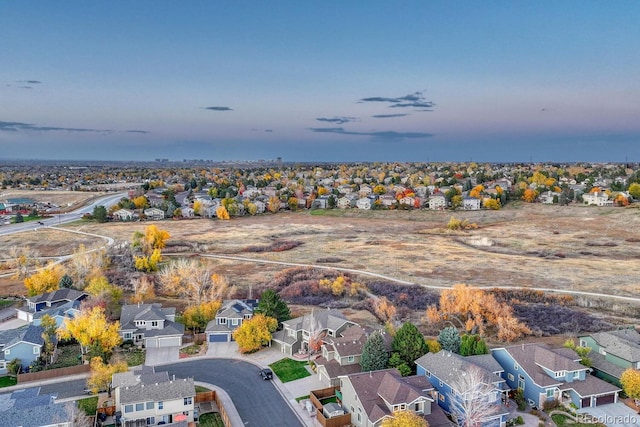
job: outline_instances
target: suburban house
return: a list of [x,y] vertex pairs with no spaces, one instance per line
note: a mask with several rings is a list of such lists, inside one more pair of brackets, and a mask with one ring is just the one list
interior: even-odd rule
[[26,325],[18,328],[0,331],[0,375],[7,374],[7,364],[15,359],[19,359],[23,369],[28,367],[40,357],[41,351],[44,344],[43,334],[45,330],[40,326],[30,325]]
[[[315,359],[316,368],[319,380],[328,385],[339,386],[339,376],[360,372],[361,371],[360,364],[363,347],[369,336],[373,330],[363,328],[359,325],[354,325],[346,328],[338,337],[332,336],[326,336],[323,340],[321,352],[322,356]],[[392,337],[384,331],[381,331],[388,346],[389,353],[391,350],[391,345]]]
[[538,198],[542,204],[554,204],[554,199],[557,203],[558,198],[562,195],[558,192],[547,191],[542,193],[538,196]]
[[442,193],[437,193],[429,197],[428,204],[428,208],[432,210],[438,210],[446,208],[447,205],[446,198]]
[[577,362],[581,359],[574,351],[568,348],[552,349],[543,344],[533,343],[493,349],[492,354],[504,370],[503,374],[509,388],[522,390],[527,401],[533,406],[543,408],[545,402],[556,400],[566,404],[572,403],[579,409],[617,402],[619,388],[588,373],[589,368]]
[[225,301],[216,314],[215,318],[208,323],[205,330],[207,337],[207,342],[230,342],[233,338],[233,331],[239,327],[245,319],[250,319],[253,315],[254,311],[258,304],[258,300],[252,299],[242,300],[234,299],[236,300]]
[[36,313],[43,311],[51,311],[49,314],[53,313],[52,309],[56,309],[61,308],[69,303],[77,302],[79,303],[88,297],[88,294],[74,289],[62,288],[54,291],[30,297],[26,299],[26,306],[17,309],[17,318],[26,321],[30,323],[34,322],[34,317]]
[[146,209],[144,210],[144,214],[148,220],[161,220],[165,218],[165,212],[161,209],[153,207],[152,208]]
[[292,356],[295,354],[307,354],[309,350],[309,338],[339,337],[346,328],[357,324],[346,319],[340,311],[333,309],[325,310],[313,310],[310,314],[300,317],[282,322],[283,329],[275,332],[272,336],[273,345],[283,353]]
[[477,198],[465,196],[462,201],[462,208],[465,210],[478,210],[481,208],[482,200]]
[[170,424],[178,422],[192,423],[194,419],[195,387],[193,378],[178,379],[170,376],[166,371],[156,373],[153,367],[143,366],[137,370],[114,374],[112,380],[116,410],[116,418],[124,427],[146,425]]
[[341,209],[343,209],[352,208],[356,206],[356,198],[352,196],[342,196],[344,197],[340,197],[337,201],[337,207]]
[[430,394],[433,388],[425,376],[416,376],[402,377],[396,369],[387,369],[383,370],[358,373],[340,377],[340,396],[343,410],[351,415],[351,424],[360,427],[377,427],[387,418],[393,415],[393,411],[410,410],[424,417],[428,422],[430,427],[448,426],[452,425],[444,413],[437,405],[433,405],[433,400]]
[[609,200],[609,196],[606,192],[597,191],[599,192],[586,193],[582,195],[583,202],[585,205],[608,206],[613,206],[613,200]]
[[465,395],[469,390],[464,381],[463,377],[475,370],[487,393],[487,399],[495,404],[495,412],[485,419],[479,420],[478,426],[497,426],[504,427],[507,421],[508,411],[503,408],[501,404],[506,397],[505,380],[500,376],[504,371],[491,354],[464,357],[446,350],[442,350],[437,353],[427,353],[415,361],[418,375],[423,375],[427,378],[434,389],[432,396],[446,413],[454,414],[456,405],[460,404]]
[[592,362],[592,367],[596,376],[603,379],[614,383],[620,386],[620,378],[623,372],[629,368],[640,369],[640,335],[636,329],[630,328],[601,332],[579,337],[580,346],[592,348],[588,356]]
[[367,197],[362,197],[356,201],[356,207],[359,209],[365,210],[369,210],[371,209],[374,202],[371,198]]
[[195,216],[195,212],[193,208],[189,207],[184,207],[182,208],[181,209],[181,214],[183,218],[192,218]]
[[112,213],[114,220],[119,221],[132,221],[135,217],[135,213],[133,210],[125,209],[120,209]]
[[161,304],[157,303],[151,304],[141,304],[125,305],[122,307],[120,319],[120,334],[123,340],[131,340],[138,345],[143,344],[146,348],[180,346],[182,343],[182,337],[184,334],[184,325],[175,322],[175,308],[162,308]]
[[56,307],[40,310],[33,314],[32,324],[37,326],[41,324],[42,318],[47,315],[54,319],[56,322],[57,327],[63,327],[65,319],[71,320],[80,314],[80,308],[81,300],[76,300],[74,301],[70,301]]
[[73,421],[72,416],[76,402],[58,403],[55,402],[56,398],[56,394],[40,394],[41,387],[32,387],[0,395],[0,418],[2,425],[9,426],[34,427],[73,427]]

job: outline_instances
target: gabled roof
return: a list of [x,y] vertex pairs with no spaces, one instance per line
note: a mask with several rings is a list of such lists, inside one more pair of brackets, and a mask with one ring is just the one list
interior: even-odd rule
[[[436,353],[427,353],[414,362],[451,387],[457,383],[460,375],[474,368],[479,369],[485,380],[486,384],[492,384],[506,381],[499,376],[494,373],[504,371],[491,355],[482,355],[488,356],[495,361],[491,362],[489,358],[485,357],[480,358],[476,356],[474,359],[464,357],[446,350],[441,350]],[[461,392],[460,389],[455,391]]]
[[194,397],[196,393],[193,378],[178,379],[170,378],[166,371],[156,373],[153,368],[147,367],[141,371],[130,371],[114,375],[112,379],[114,387],[119,387],[120,404],[128,404],[147,401],[151,400],[155,402],[173,400],[188,397]]
[[184,325],[176,322],[165,320],[163,329],[154,329],[144,330],[144,338],[158,337],[179,335],[180,336],[184,335],[185,327]]
[[634,329],[621,329],[612,331],[595,333],[590,335],[601,347],[604,347],[607,352],[630,362],[636,362],[640,361],[640,334]]
[[123,305],[120,318],[121,330],[137,329],[134,323],[137,320],[143,320],[147,321],[156,320],[164,320],[169,316],[175,315],[175,308],[162,308],[161,304],[157,303],[151,304],[143,304]]
[[590,396],[594,396],[613,393],[621,390],[620,388],[615,386],[592,375],[587,375],[584,381],[575,381],[568,383],[564,383],[560,388],[561,391],[573,389],[581,398]]
[[76,300],[72,301],[69,301],[63,304],[50,308],[46,308],[37,312],[33,314],[33,318],[36,319],[42,318],[43,316],[48,315],[52,317],[60,316],[61,317],[72,317],[67,315],[67,313],[72,310],[79,310],[81,302],[82,301]]
[[40,395],[40,387],[18,390],[11,393],[0,395],[0,418],[2,425],[12,426],[33,427],[55,424],[56,422],[63,423],[70,421],[64,404],[60,403],[55,403],[55,395],[46,394]]
[[252,314],[257,305],[258,300],[253,299],[249,300],[240,300],[237,299],[225,301],[221,307],[216,314],[216,317],[233,318],[244,318],[244,315],[248,315]]
[[39,303],[46,302],[50,303],[72,301],[84,298],[84,297],[89,296],[85,293],[74,289],[68,288],[61,288],[61,289],[27,298],[27,301],[37,304]]
[[42,337],[44,330],[41,326],[30,325],[26,325],[18,328],[2,331],[0,331],[0,344],[4,344],[5,349],[10,347],[20,342],[25,342],[40,346],[44,345],[44,340]]
[[312,322],[315,321],[320,329],[325,330],[323,329],[337,330],[347,323],[355,325],[355,323],[348,320],[345,317],[339,310],[333,309],[329,309],[325,310],[314,310],[310,314],[300,317],[282,322],[285,327],[294,330],[299,330],[310,331]]

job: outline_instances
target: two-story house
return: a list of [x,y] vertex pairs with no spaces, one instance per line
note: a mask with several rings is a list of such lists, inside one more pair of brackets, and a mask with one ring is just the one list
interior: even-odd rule
[[[506,397],[505,381],[501,376],[504,370],[491,354],[464,357],[446,350],[442,350],[437,353],[427,353],[415,361],[417,368],[417,375],[423,375],[427,378],[434,389],[432,396],[444,411],[455,416],[459,412],[459,408],[470,407],[464,399],[480,399],[493,405],[493,411],[480,420],[478,426],[497,426],[504,427],[507,421],[508,411],[502,406],[502,402]],[[462,377],[470,375],[475,371],[475,381],[481,381],[479,385],[471,384]],[[475,394],[469,397],[469,393]],[[459,424],[465,424],[460,420]]]
[[464,196],[462,202],[462,206],[463,210],[478,210],[480,209],[482,204],[482,200],[474,197],[472,197]]
[[[328,385],[339,386],[339,376],[360,372],[360,364],[363,347],[373,330],[364,328],[359,325],[348,326],[338,337],[332,336],[326,336],[323,340],[321,352],[322,356],[315,359],[316,371],[317,371],[319,380]],[[391,345],[392,337],[384,331],[381,331],[389,352],[391,351]]]
[[315,334],[315,338],[332,337],[339,337],[345,329],[357,324],[346,319],[340,311],[333,309],[315,310],[310,314],[282,322],[283,329],[275,332],[272,336],[273,345],[283,353],[292,356],[297,353],[307,353],[309,349],[309,340]]
[[184,325],[175,322],[175,308],[162,308],[162,304],[157,303],[151,304],[141,304],[125,305],[122,307],[120,319],[120,334],[123,340],[131,340],[137,345],[143,345],[147,348],[180,346],[182,343],[182,337],[184,334]]
[[619,388],[588,373],[589,368],[577,362],[581,360],[574,351],[566,348],[552,349],[543,344],[533,343],[492,349],[492,354],[504,370],[503,376],[509,388],[522,390],[524,396],[532,406],[543,407],[546,401],[558,400],[563,403],[573,403],[578,409],[617,402]]
[[258,300],[254,299],[238,300],[233,300],[225,301],[216,314],[215,318],[208,323],[205,330],[207,337],[207,341],[211,343],[220,342],[230,342],[233,338],[233,332],[241,325],[243,321],[251,318],[258,304]]
[[596,376],[620,386],[620,377],[627,368],[640,369],[640,334],[634,329],[621,329],[617,330],[596,333],[579,337],[580,346],[587,347],[592,349],[588,356],[592,362],[592,367]]
[[189,423],[194,422],[195,387],[193,378],[178,379],[174,376],[170,377],[166,371],[156,373],[153,367],[143,366],[137,370],[114,374],[112,378],[112,385],[115,399],[116,415],[120,417],[119,422],[124,426],[170,424],[185,421]]
[[606,192],[598,191],[591,193],[586,193],[582,195],[583,202],[585,205],[608,206],[613,206],[613,200],[609,200],[609,196]]
[[30,325],[26,325],[15,329],[0,331],[0,375],[7,373],[7,364],[13,360],[18,359],[22,368],[27,368],[40,357],[41,351],[44,344],[43,334],[45,330],[40,326]]
[[447,205],[446,197],[441,193],[438,193],[431,195],[428,200],[428,208],[432,210],[438,210],[445,209]]
[[351,424],[358,427],[378,427],[386,419],[392,416],[394,412],[407,410],[415,412],[426,419],[431,427],[450,426],[451,424],[442,410],[436,405],[432,405],[433,401],[430,395],[433,388],[424,376],[417,376],[402,377],[396,369],[388,369],[384,370],[358,373],[339,377],[341,402],[344,410],[351,415]]
[[22,307],[17,309],[17,318],[30,323],[34,322],[35,313],[43,311],[47,311],[65,306],[67,304],[74,301],[81,302],[87,298],[88,294],[74,289],[66,288],[62,288],[57,290],[30,297],[26,299],[26,304]]
[[149,220],[161,220],[165,218],[165,212],[161,209],[154,207],[146,209],[145,208],[144,213],[145,217]]

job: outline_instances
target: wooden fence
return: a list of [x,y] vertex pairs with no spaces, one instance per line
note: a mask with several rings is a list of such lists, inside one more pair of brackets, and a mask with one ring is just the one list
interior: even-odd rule
[[215,402],[218,408],[221,417],[225,427],[232,427],[232,425],[228,415],[220,398],[216,391],[201,392],[196,393],[195,399],[195,403],[207,402],[211,401]]
[[323,388],[325,389],[314,390],[310,392],[310,399],[316,410],[316,420],[324,427],[339,427],[351,425],[351,415],[347,413],[343,415],[335,416],[330,418],[326,418],[323,413],[323,405],[320,401],[329,397],[338,396],[340,388],[336,387]]
[[36,372],[21,374],[17,374],[17,383],[20,384],[35,381],[43,380],[60,377],[89,373],[90,369],[90,365],[78,365],[76,366],[68,367]]

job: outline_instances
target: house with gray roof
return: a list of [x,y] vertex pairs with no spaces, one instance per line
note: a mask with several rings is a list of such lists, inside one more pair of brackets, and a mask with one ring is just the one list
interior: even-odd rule
[[178,378],[171,376],[166,372],[155,372],[154,367],[144,366],[137,370],[114,374],[112,380],[116,410],[120,417],[121,425],[128,426],[166,424],[171,424],[177,422],[185,422],[190,423],[194,422],[195,386],[193,378]]
[[123,340],[131,340],[137,345],[143,345],[147,348],[180,346],[182,343],[182,337],[184,334],[184,325],[179,323],[175,322],[175,308],[163,308],[160,303],[146,304],[140,304],[124,305],[121,310],[120,323],[120,334]]
[[17,318],[26,321],[30,323],[34,321],[35,314],[41,311],[46,311],[62,307],[72,302],[76,301],[79,303],[85,300],[88,296],[88,294],[74,289],[66,288],[62,288],[54,291],[41,294],[27,298],[24,306],[17,309]]
[[[456,408],[464,407],[469,405],[461,404],[472,385],[461,378],[475,371],[477,377],[483,385],[477,390],[485,395],[472,397],[484,399],[492,405],[493,410],[483,419],[474,421],[479,422],[478,427],[483,426],[505,426],[509,412],[502,406],[502,402],[508,390],[505,386],[505,381],[501,376],[504,370],[491,354],[464,357],[446,350],[442,350],[436,353],[427,353],[415,361],[417,368],[417,375],[424,375],[435,389],[432,395],[439,405],[445,412],[456,416]],[[460,425],[465,424],[465,420],[457,420]]]
[[215,318],[208,323],[205,330],[207,337],[207,342],[211,343],[220,342],[228,342],[233,340],[233,332],[241,325],[243,321],[250,319],[253,315],[258,303],[258,299],[248,299],[242,300],[234,299],[225,301],[216,314]]
[[[328,385],[339,386],[339,376],[347,375],[361,371],[360,365],[363,347],[374,329],[370,328],[366,328],[359,325],[348,326],[338,337],[327,336],[323,339],[321,352],[323,354],[314,361],[319,380]],[[381,332],[389,353],[391,352],[391,348],[392,336],[382,329]]]
[[34,363],[40,356],[42,348],[44,344],[43,334],[44,330],[41,326],[30,325],[26,325],[18,328],[0,331],[0,375],[7,374],[7,364],[13,360],[18,358],[23,369],[28,367]]
[[81,301],[77,300],[73,301],[70,301],[54,308],[44,309],[33,314],[33,319],[32,324],[37,326],[40,325],[44,316],[49,316],[55,320],[57,327],[63,326],[65,319],[71,320],[77,317],[80,313],[80,309]]
[[71,427],[73,424],[72,414],[75,409],[75,402],[57,403],[55,401],[56,396],[51,394],[40,394],[40,387],[35,387],[14,391],[10,393],[0,394],[0,424],[7,426],[36,427],[48,427],[52,426],[61,427]]
[[431,395],[433,388],[425,376],[416,376],[402,377],[396,369],[387,369],[385,370],[357,373],[340,377],[340,389],[339,394],[342,408],[351,415],[351,423],[356,426],[369,427],[377,427],[386,419],[392,416],[395,411],[409,410],[425,418],[431,427],[451,426],[451,423],[444,413],[437,405],[433,405],[433,399]]
[[532,406],[543,407],[545,402],[556,400],[566,404],[573,403],[578,409],[592,407],[617,402],[620,388],[602,380],[589,373],[589,368],[579,363],[580,357],[563,349],[553,349],[543,344],[537,343],[532,343],[499,348],[491,349],[492,354],[504,370],[503,376],[509,388],[522,390],[524,396]]
[[614,383],[620,386],[620,377],[627,368],[640,369],[640,335],[635,328],[627,328],[616,330],[596,333],[579,337],[580,346],[591,348],[591,351],[588,356],[592,362],[592,367],[596,376],[603,379]]
[[346,319],[342,313],[338,310],[332,309],[323,309],[319,310],[313,310],[310,314],[300,317],[282,322],[283,329],[272,334],[273,346],[285,354],[291,356],[295,354],[306,354],[310,351],[309,343],[310,339],[321,339],[325,337],[339,337],[345,329],[357,324]]

